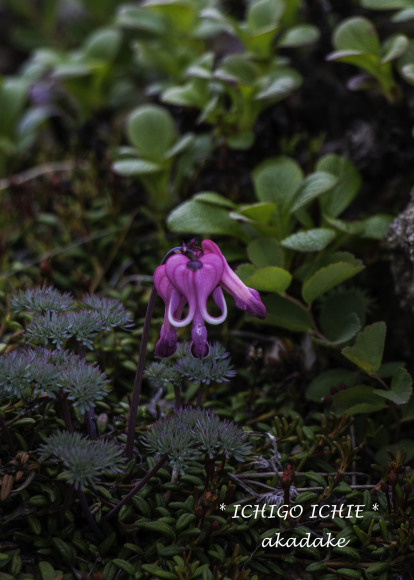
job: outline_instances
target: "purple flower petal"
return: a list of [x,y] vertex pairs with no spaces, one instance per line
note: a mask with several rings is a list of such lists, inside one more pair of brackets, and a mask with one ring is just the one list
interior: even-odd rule
[[262,319],[266,317],[266,309],[260,298],[259,293],[255,290],[250,288],[245,285],[230,267],[222,253],[216,244],[210,240],[204,240],[202,243],[202,248],[206,255],[213,254],[221,258],[223,265],[223,273],[221,278],[220,285],[234,297],[237,307],[248,312],[257,317]]
[[192,330],[191,335],[192,339],[191,352],[195,358],[204,359],[209,353],[209,347],[207,339],[207,330],[204,324],[202,316],[197,312],[194,318]]
[[207,310],[207,301],[210,295],[215,293],[221,278],[223,271],[223,264],[219,257],[211,254],[200,257],[200,261],[204,266],[194,273],[194,282],[197,292],[197,301],[198,309],[202,317],[207,323],[216,325],[222,323],[225,319],[227,315],[227,309],[224,297],[220,298],[219,294],[217,294],[218,305],[223,313],[218,317],[212,317]]

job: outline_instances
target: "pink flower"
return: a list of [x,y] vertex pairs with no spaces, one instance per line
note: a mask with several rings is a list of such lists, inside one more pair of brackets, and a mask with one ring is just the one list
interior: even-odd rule
[[[196,358],[205,358],[209,352],[205,322],[212,324],[221,324],[227,316],[227,308],[222,287],[233,296],[238,307],[249,312],[259,318],[265,318],[266,310],[257,291],[246,286],[231,269],[217,245],[208,239],[202,242],[202,249],[189,250],[191,258],[182,253],[177,253],[168,258],[165,264],[158,267],[154,274],[154,284],[157,291],[165,303],[165,314],[160,336],[155,349],[155,355],[162,357],[172,356],[175,352],[177,347],[176,328],[184,327],[192,322],[192,353]],[[210,296],[221,311],[220,317],[212,317],[207,310],[207,301]],[[188,304],[188,312],[184,318],[181,318],[185,304]],[[184,247],[183,252],[188,249]]]

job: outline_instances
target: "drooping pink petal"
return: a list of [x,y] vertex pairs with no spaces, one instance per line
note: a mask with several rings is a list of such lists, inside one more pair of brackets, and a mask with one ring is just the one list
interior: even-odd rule
[[224,256],[217,245],[209,239],[202,242],[202,248],[205,254],[204,256],[211,254],[217,255],[221,258],[223,265],[223,273],[221,278],[220,285],[233,296],[237,307],[248,312],[257,317],[262,319],[266,317],[266,309],[260,298],[259,293],[255,290],[246,286],[229,266]]
[[[166,274],[173,287],[171,294],[171,299],[168,311],[168,319],[171,324],[176,327],[183,327],[189,324],[193,319],[197,306],[197,298],[195,293],[195,289],[192,276],[193,272],[187,268],[187,264],[190,260],[186,256],[177,254],[167,260],[166,269]],[[183,296],[188,303],[189,308],[187,316],[183,319],[179,319],[174,314],[175,307]]]
[[154,352],[156,356],[163,358],[167,358],[175,354],[177,347],[177,336],[175,327],[169,324],[168,319],[161,327],[160,337],[156,344]]
[[217,325],[223,323],[227,316],[227,307],[225,299],[222,291],[220,286],[217,286],[212,293],[212,298],[215,303],[221,310],[221,315],[217,317],[214,317],[209,314],[205,302],[199,304],[199,311],[203,318],[206,322],[213,325]]
[[191,352],[195,358],[204,359],[209,353],[209,347],[207,339],[207,330],[204,324],[203,316],[197,311],[194,317],[191,335],[192,339]]
[[174,300],[172,296],[174,289],[166,274],[165,265],[160,265],[154,273],[154,284],[157,291],[165,303],[165,307],[164,322],[161,328],[160,337],[155,346],[155,355],[163,358],[172,356],[176,352],[177,346],[177,341],[176,328],[168,321],[168,312],[171,307],[173,315],[179,317],[181,314],[186,302],[184,297],[179,296],[177,301],[174,293]]
[[212,254],[201,256],[200,261],[203,267],[194,271],[194,283],[196,288],[197,304],[198,310],[203,318],[207,323],[216,325],[222,323],[225,319],[227,315],[227,310],[225,302],[218,295],[219,305],[222,312],[219,317],[214,317],[209,314],[207,310],[207,301],[210,295],[214,293],[219,283],[223,273],[223,264],[220,258]]
[[158,293],[166,304],[169,300],[169,298],[172,287],[171,283],[167,277],[165,269],[166,269],[165,265],[160,265],[162,266],[157,267],[154,273],[153,277],[154,285]]

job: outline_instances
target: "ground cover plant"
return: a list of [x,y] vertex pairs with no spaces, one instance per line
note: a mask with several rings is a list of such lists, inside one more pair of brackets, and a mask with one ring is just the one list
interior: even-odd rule
[[412,377],[412,235],[414,11],[412,0],[243,0],[45,1],[35,4],[5,0],[0,3],[0,353],[0,579],[20,580],[166,578],[220,580],[303,578],[408,579],[414,577],[414,458]]

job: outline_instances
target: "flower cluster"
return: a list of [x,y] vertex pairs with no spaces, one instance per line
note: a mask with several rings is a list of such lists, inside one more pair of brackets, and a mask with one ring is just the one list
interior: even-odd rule
[[[227,315],[227,307],[223,293],[223,289],[232,295],[238,307],[259,318],[265,318],[266,310],[257,291],[246,286],[229,266],[218,246],[210,240],[204,240],[201,245],[201,249],[194,246],[184,248],[167,259],[166,263],[158,267],[154,274],[154,285],[165,304],[165,315],[160,338],[156,345],[155,354],[161,357],[169,357],[175,353],[177,346],[176,329],[192,323],[192,343],[191,350],[194,357],[202,359],[207,356],[209,352],[205,322],[215,325],[222,323]],[[207,308],[207,301],[210,296],[222,313],[216,317],[211,316]],[[188,305],[188,313],[183,319],[182,314],[186,305]]]

